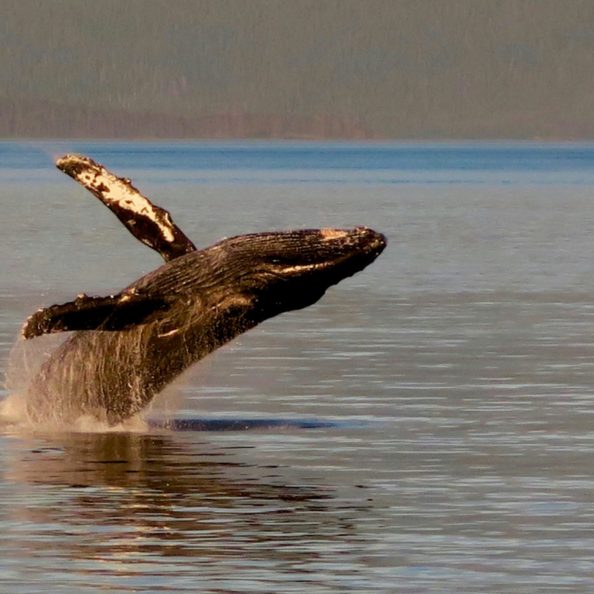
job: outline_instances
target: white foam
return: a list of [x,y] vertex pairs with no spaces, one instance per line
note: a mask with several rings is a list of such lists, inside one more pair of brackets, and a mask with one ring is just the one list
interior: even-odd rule
[[[8,395],[0,401],[0,425],[11,431],[28,432],[41,430],[45,433],[83,432],[88,433],[121,432],[130,432],[141,433],[149,431],[149,427],[142,413],[128,419],[121,423],[111,426],[106,421],[101,421],[91,415],[82,415],[72,422],[62,422],[59,415],[55,417],[44,416],[37,422],[30,418],[27,409],[29,387],[38,372],[39,368],[52,352],[64,340],[64,336],[41,336],[33,341],[27,341],[20,338],[16,340],[10,354],[6,372],[6,388]],[[57,401],[55,405],[60,406]]]
[[26,402],[24,397],[19,394],[10,394],[0,401],[0,423],[8,425],[22,425],[27,423]]
[[41,430],[45,433],[103,433],[114,432],[145,433],[149,431],[149,425],[143,415],[139,414],[116,425],[109,425],[90,415],[82,415],[72,422],[62,423],[55,420],[44,419],[43,422],[34,422],[27,413],[27,399],[25,395],[15,393],[9,395],[0,401],[0,424],[11,429],[9,430],[28,432]]

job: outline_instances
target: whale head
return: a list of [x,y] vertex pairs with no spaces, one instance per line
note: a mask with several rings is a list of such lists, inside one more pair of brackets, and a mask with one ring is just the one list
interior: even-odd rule
[[203,270],[209,270],[208,285],[214,278],[216,286],[233,290],[249,303],[259,321],[283,312],[306,307],[318,301],[329,287],[362,270],[379,256],[386,246],[386,237],[364,226],[352,229],[306,229],[289,231],[248,234],[223,240],[202,253],[208,258],[209,262],[198,266]]

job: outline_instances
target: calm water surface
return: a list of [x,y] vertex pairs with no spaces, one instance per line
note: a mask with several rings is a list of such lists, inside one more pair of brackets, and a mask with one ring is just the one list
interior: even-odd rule
[[0,143],[0,353],[1,367],[26,385],[29,368],[49,343],[30,344],[17,371],[8,359],[23,319],[37,307],[72,298],[76,293],[107,294],[160,264],[159,257],[132,239],[106,208],[52,167],[52,159],[66,151],[85,152],[125,176],[170,212],[199,247],[237,233],[293,227],[369,225],[388,235],[388,250],[369,269],[331,289],[318,305],[270,320],[195,366],[148,415],[155,420],[175,417],[178,430],[47,433],[5,420],[0,423],[0,592],[403,592],[591,593],[594,586],[594,146],[521,144],[393,145],[230,143],[56,143]]

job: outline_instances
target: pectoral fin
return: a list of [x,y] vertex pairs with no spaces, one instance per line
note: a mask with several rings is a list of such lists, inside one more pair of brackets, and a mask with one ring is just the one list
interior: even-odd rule
[[56,166],[87,189],[115,214],[133,236],[159,253],[166,262],[197,249],[190,240],[173,221],[168,211],[154,204],[134,187],[129,179],[118,177],[100,164],[85,156],[69,154],[57,159]]
[[116,295],[104,297],[90,297],[84,294],[79,296],[73,301],[62,304],[57,304],[37,311],[28,318],[22,328],[22,333],[25,339],[30,339],[48,333],[83,330],[94,330],[117,331],[124,330],[133,326],[150,322],[157,313],[167,308],[169,304],[166,299],[149,297],[133,292],[124,292]]

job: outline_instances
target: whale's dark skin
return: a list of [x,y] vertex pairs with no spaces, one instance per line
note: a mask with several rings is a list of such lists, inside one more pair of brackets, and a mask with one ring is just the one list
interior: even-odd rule
[[284,312],[306,307],[318,301],[329,287],[365,268],[382,252],[386,244],[384,236],[368,228],[360,227],[351,230],[319,229],[249,234],[223,240],[203,250],[196,250],[177,257],[138,280],[118,294],[103,298],[80,296],[73,302],[40,310],[29,319],[24,329],[27,338],[50,332],[75,330],[74,334],[58,347],[40,369],[30,387],[27,402],[28,414],[36,421],[71,422],[82,415],[90,415],[113,426],[139,412],[168,384],[191,365],[225,343],[267,319]]

